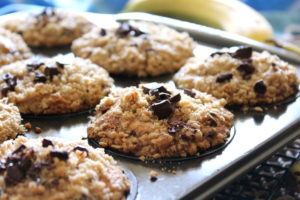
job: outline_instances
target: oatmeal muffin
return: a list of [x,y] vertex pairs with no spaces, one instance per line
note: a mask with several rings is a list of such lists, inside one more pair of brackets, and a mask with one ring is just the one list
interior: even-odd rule
[[31,56],[30,50],[21,37],[17,34],[9,31],[2,28],[0,28],[0,66],[4,65],[20,60],[28,58]]
[[179,88],[193,88],[203,92],[206,92],[218,98],[225,98],[229,105],[245,105],[266,104],[278,102],[296,94],[298,90],[298,80],[295,67],[292,66],[281,60],[276,56],[264,51],[261,53],[253,51],[251,47],[240,47],[231,51],[229,49],[211,54],[210,56],[204,60],[194,57],[188,60],[184,67],[174,76],[174,80]]
[[69,142],[56,138],[50,138],[28,139],[21,136],[14,140],[9,140],[0,145],[0,200],[6,200],[10,199],[19,200],[36,200],[45,199],[49,200],[68,199],[80,200],[85,199],[120,200],[124,199],[130,188],[130,183],[117,163],[111,156],[106,155],[102,148],[94,149],[84,142]]
[[[19,111],[17,107],[10,103],[8,103],[8,98],[3,98],[5,99],[0,99],[0,144],[6,140],[16,137],[18,133],[20,133],[24,132],[24,128],[21,124],[22,119],[20,115]],[[1,168],[0,166],[0,170],[1,172]]]
[[49,47],[69,45],[75,39],[79,37],[83,34],[89,31],[92,25],[89,21],[82,16],[75,13],[69,12],[64,11],[52,8],[46,8],[41,12],[37,14],[29,14],[23,18],[14,19],[4,22],[3,27],[19,34],[20,34],[28,45],[36,47],[45,46]]
[[141,85],[138,87],[130,87],[114,91],[109,96],[102,99],[100,103],[96,108],[96,114],[92,119],[91,123],[88,127],[88,138],[98,141],[100,146],[116,150],[124,153],[133,154],[141,158],[184,157],[194,155],[200,155],[199,153],[210,148],[224,143],[230,134],[230,130],[233,125],[233,115],[223,107],[227,102],[223,99],[217,99],[210,95],[194,90],[180,90],[166,85],[152,84],[150,85]]
[[196,44],[190,36],[186,33],[180,33],[175,30],[165,26],[146,22],[141,22],[132,21],[120,23],[115,27],[110,29],[96,28],[74,41],[72,45],[72,50],[76,56],[87,58],[104,67],[109,72],[115,74],[120,74],[130,76],[134,75],[140,77],[151,76],[155,76],[168,73],[175,72],[185,63],[186,59],[193,55],[193,50]]
[[54,59],[42,58],[37,58],[23,61],[19,61],[9,65],[3,66],[0,70],[0,81],[1,97],[8,97],[9,101],[15,104],[19,109],[22,114],[51,114],[70,113],[91,108],[95,106],[99,101],[100,99],[108,94],[113,84],[113,81],[105,70],[97,65],[91,63],[91,61],[78,58],[73,59],[70,63],[63,63],[59,62]]

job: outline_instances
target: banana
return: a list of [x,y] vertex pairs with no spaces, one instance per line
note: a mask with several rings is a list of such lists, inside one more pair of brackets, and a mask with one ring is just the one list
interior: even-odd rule
[[130,0],[127,4],[123,12],[133,12],[137,11],[142,12],[146,12],[187,20],[221,29],[229,32],[238,34],[264,43],[268,39],[273,38],[273,31],[271,26],[265,18],[260,14],[248,6],[237,0]]

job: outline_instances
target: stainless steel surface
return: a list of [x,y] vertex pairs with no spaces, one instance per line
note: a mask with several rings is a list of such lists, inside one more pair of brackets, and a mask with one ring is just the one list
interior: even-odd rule
[[[128,168],[136,175],[138,182],[138,192],[137,199],[177,199],[181,198],[188,199],[195,198],[202,199],[206,198],[255,165],[263,160],[273,152],[277,150],[285,144],[300,135],[300,99],[297,100],[287,105],[283,105],[274,110],[261,113],[254,112],[248,113],[235,112],[236,116],[235,119],[236,135],[232,142],[222,151],[204,158],[194,160],[178,162],[148,163],[121,158],[116,157],[120,164]],[[195,52],[199,57],[208,55],[217,48],[221,48],[225,45],[234,45],[249,44],[259,49],[268,49],[275,52],[283,58],[291,60],[298,64],[298,76],[300,72],[299,66],[300,62],[299,58],[292,54],[239,37],[232,37],[220,31],[181,21],[151,15],[133,14],[123,14],[115,16],[111,15],[89,14],[82,13],[94,22],[107,26],[114,23],[114,19],[122,20],[127,19],[145,19],[149,21],[163,22],[179,29],[189,31],[200,43]],[[69,140],[81,140],[82,137],[86,137],[86,129],[88,121],[88,115],[82,115],[74,117],[44,120],[38,119],[32,119],[24,120],[25,122],[29,121],[35,126],[40,126],[44,131],[39,135],[32,133],[28,134],[28,137],[37,137],[52,136],[65,138]],[[142,79],[114,77],[116,81],[117,86],[122,87],[130,85],[135,85],[141,81],[156,81],[172,83],[170,80],[172,76],[167,75],[156,78]],[[157,181],[151,183],[149,174],[151,170],[155,170],[159,173]],[[46,54],[53,55],[53,51],[46,50]],[[1,22],[5,17],[0,17]],[[63,54],[67,51],[62,50]]]

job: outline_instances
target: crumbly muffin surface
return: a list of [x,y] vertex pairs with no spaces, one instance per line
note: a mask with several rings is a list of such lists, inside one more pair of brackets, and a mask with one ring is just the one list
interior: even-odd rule
[[146,22],[141,22],[132,21],[120,23],[117,27],[113,27],[110,29],[96,28],[74,41],[72,45],[72,50],[76,56],[90,59],[95,63],[101,65],[111,73],[116,74],[120,74],[130,76],[134,75],[139,77],[152,76],[174,72],[178,70],[185,62],[187,58],[192,56],[196,43],[192,40],[187,33],[180,33],[175,30],[165,26]]
[[51,114],[70,113],[94,107],[99,101],[103,97],[108,94],[113,84],[113,81],[105,70],[99,66],[94,64],[87,60],[76,58],[66,63],[57,62],[55,59],[41,58],[16,62],[12,64],[4,66],[0,69],[0,75],[1,97],[8,97],[9,101],[15,104],[19,109],[22,114]]
[[47,199],[52,200],[71,199],[78,200],[87,199],[96,200],[100,199],[107,200],[120,200],[125,199],[125,195],[129,192],[130,184],[122,169],[118,166],[116,161],[110,156],[104,153],[103,149],[94,149],[85,142],[69,142],[56,138],[51,138],[27,139],[21,136],[16,139],[4,142],[0,147],[0,199],[3,200],[13,199],[18,200],[34,200]]
[[112,92],[109,96],[104,98],[96,108],[96,116],[92,117],[92,122],[88,128],[88,137],[93,138],[99,142],[100,146],[110,148],[125,153],[133,154],[140,157],[152,158],[173,157],[184,157],[192,155],[199,155],[199,152],[224,143],[230,134],[230,130],[233,124],[233,115],[223,107],[227,101],[223,99],[218,100],[210,95],[193,90],[187,90],[183,91],[163,85],[159,85],[154,87],[146,85],[138,87],[130,87]]
[[9,31],[2,28],[0,28],[0,66],[8,64],[16,61],[19,60],[25,59],[30,57],[31,55],[30,49],[28,47],[21,37],[17,34]]
[[24,127],[20,124],[22,119],[20,115],[20,113],[17,107],[10,103],[8,103],[8,98],[3,98],[5,99],[0,99],[0,144],[6,140],[16,137],[18,133],[22,133],[24,131]]
[[79,37],[83,34],[87,32],[91,29],[92,25],[89,21],[82,16],[75,13],[63,11],[58,9],[46,8],[41,12],[37,14],[29,14],[23,18],[9,20],[3,24],[3,27],[19,34],[20,34],[28,45],[36,47],[44,46],[49,47],[69,45],[75,39]]
[[298,90],[298,80],[295,67],[292,66],[281,60],[276,56],[265,51],[261,53],[253,51],[250,47],[243,47],[232,53],[228,51],[221,52],[217,52],[213,54],[205,60],[201,60],[195,57],[189,59],[185,65],[180,71],[176,73],[173,79],[179,88],[193,88],[203,92],[206,92],[218,98],[225,98],[229,105],[252,105],[278,102],[296,94]]

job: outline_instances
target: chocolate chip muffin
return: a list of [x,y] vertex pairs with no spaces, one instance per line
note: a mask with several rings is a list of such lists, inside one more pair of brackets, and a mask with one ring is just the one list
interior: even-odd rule
[[146,22],[129,21],[121,23],[117,26],[110,29],[96,28],[73,42],[72,46],[72,50],[76,56],[91,59],[93,62],[102,66],[109,72],[115,74],[120,74],[128,76],[132,76],[132,75],[141,77],[150,76],[156,76],[177,71],[185,62],[187,58],[191,57],[193,54],[193,50],[196,44],[190,36],[186,33],[180,33],[175,30],[165,26]]
[[230,134],[230,130],[233,125],[233,115],[223,107],[227,102],[223,99],[217,99],[210,95],[194,90],[181,90],[165,85],[153,84],[136,87],[129,87],[112,92],[109,96],[104,98],[96,108],[96,115],[92,118],[91,123],[88,127],[88,138],[98,141],[100,146],[121,152],[135,155],[142,158],[184,157],[194,155],[199,155],[203,151],[213,147],[224,143]]
[[113,85],[113,81],[105,70],[97,65],[91,63],[91,61],[78,58],[73,59],[68,63],[62,63],[50,58],[38,58],[16,62],[12,64],[4,66],[0,69],[0,81],[1,97],[8,97],[9,101],[15,104],[19,109],[22,114],[53,114],[70,113],[91,108],[98,104],[100,99],[109,93],[110,89]]
[[281,60],[276,56],[264,51],[260,53],[253,51],[251,47],[241,47],[233,49],[225,49],[222,51],[214,53],[204,60],[196,58],[196,57],[189,59],[185,65],[173,78],[178,87],[183,88],[193,88],[203,92],[206,92],[218,98],[225,98],[229,105],[244,105],[267,104],[278,102],[296,94],[298,90],[298,80],[295,67],[292,66]]
[[[21,121],[22,119],[20,115],[19,111],[17,107],[10,103],[8,103],[8,98],[3,98],[5,99],[0,99],[0,144],[4,141],[16,137],[18,133],[21,133],[25,131],[23,126],[21,125]],[[1,167],[0,170],[1,172]]]
[[106,155],[102,149],[94,149],[84,142],[69,142],[56,138],[51,138],[27,139],[21,136],[14,140],[9,140],[0,145],[0,200],[10,199],[21,200],[36,200],[45,199],[49,200],[66,199],[89,199],[120,200],[125,199],[125,195],[129,192],[130,184],[127,178],[115,160],[110,156]]
[[46,8],[41,12],[37,14],[33,14],[29,13],[23,18],[12,19],[4,22],[3,27],[19,34],[20,34],[28,45],[36,47],[44,46],[49,47],[62,46],[71,44],[72,41],[88,31],[89,31],[92,25],[89,21],[82,16],[78,14],[70,12],[63,11],[58,9],[50,8]]
[[0,66],[4,65],[20,60],[28,58],[31,56],[30,50],[26,44],[21,37],[17,34],[9,31],[2,28],[0,28]]

